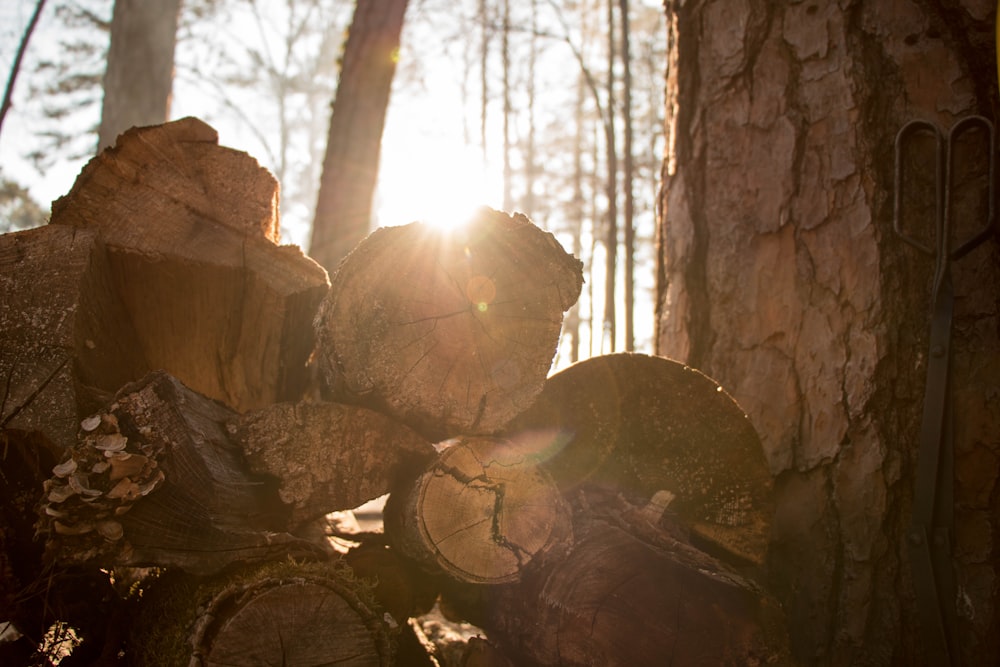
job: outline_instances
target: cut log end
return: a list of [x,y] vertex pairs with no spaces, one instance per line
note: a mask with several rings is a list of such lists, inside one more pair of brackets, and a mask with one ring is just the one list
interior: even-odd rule
[[353,667],[387,667],[395,663],[393,640],[400,624],[378,607],[368,584],[358,579],[348,566],[337,560],[298,562],[277,560],[261,566],[235,568],[209,578],[196,578],[171,570],[142,583],[143,599],[131,626],[130,663],[146,665],[162,664],[216,667],[227,665],[349,665]]
[[356,667],[385,667],[391,664],[392,653],[388,633],[382,626],[382,621],[342,585],[328,578],[295,577],[262,580],[228,589],[216,596],[205,611],[193,640],[192,665],[207,667],[248,664],[303,665],[335,664]]
[[615,354],[587,359],[552,376],[532,408],[518,417],[507,429],[507,437],[534,445],[559,486],[565,493],[585,482],[613,489],[661,513],[665,510],[678,518],[705,547],[760,566],[765,559],[773,509],[771,477],[757,433],[738,404],[712,379],[685,365],[664,358],[637,354]]
[[438,460],[422,475],[400,505],[393,498],[391,507],[387,507],[387,534],[407,553],[419,561],[432,562],[451,577],[463,582],[496,584],[516,581],[535,558],[562,548],[572,534],[569,512],[556,487],[530,454],[508,441],[491,438],[469,438],[460,440],[442,453]]
[[447,233],[420,223],[377,230],[357,247],[334,274],[330,291],[316,322],[320,366],[336,398],[362,402],[389,412],[434,441],[461,434],[492,434],[529,405],[544,384],[560,333],[563,312],[577,299],[582,283],[580,263],[565,252],[552,237],[521,217],[487,210],[463,228]]

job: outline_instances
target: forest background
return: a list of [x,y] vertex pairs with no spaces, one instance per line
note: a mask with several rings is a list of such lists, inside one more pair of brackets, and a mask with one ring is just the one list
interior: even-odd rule
[[[652,351],[654,334],[655,211],[663,153],[664,67],[667,45],[662,6],[654,0],[529,0],[409,0],[384,128],[371,228],[422,220],[445,225],[461,221],[478,205],[524,212],[584,262],[587,283],[579,303],[567,318],[555,368],[592,355],[617,350]],[[220,143],[250,153],[280,181],[282,239],[308,249],[341,57],[355,7],[353,0],[184,0],[179,17],[170,119],[196,115],[220,131]],[[0,231],[43,224],[51,201],[68,192],[79,170],[96,152],[113,0],[52,0],[46,4],[29,42],[0,139]],[[9,74],[37,1],[14,0],[0,6],[0,70]]]

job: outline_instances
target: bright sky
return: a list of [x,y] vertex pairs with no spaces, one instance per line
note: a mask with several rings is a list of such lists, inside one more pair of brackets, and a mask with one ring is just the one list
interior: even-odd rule
[[[462,219],[479,205],[499,206],[499,192],[491,192],[488,183],[497,184],[497,174],[487,174],[478,151],[466,146],[456,129],[462,125],[462,106],[457,102],[456,73],[444,67],[433,70],[421,83],[427,94],[416,100],[407,100],[406,108],[391,107],[384,138],[376,216],[379,225],[403,224],[418,219],[444,224],[449,220]],[[85,159],[60,162],[42,176],[22,156],[31,148],[32,136],[29,119],[15,107],[8,115],[0,139],[0,171],[28,186],[33,196],[43,205],[68,192]],[[5,0],[0,8],[0,67],[6,79],[22,35],[35,5],[35,0]],[[184,81],[175,82],[175,99],[172,118],[191,114],[205,116],[204,95],[199,90],[186,90]],[[213,122],[223,144],[246,150],[262,161],[264,156],[253,151],[254,138],[242,128]],[[52,8],[47,6],[41,21],[32,37],[28,56],[54,49]],[[23,99],[29,84],[30,72],[22,67],[15,99]],[[296,228],[290,241],[304,244],[306,230]]]

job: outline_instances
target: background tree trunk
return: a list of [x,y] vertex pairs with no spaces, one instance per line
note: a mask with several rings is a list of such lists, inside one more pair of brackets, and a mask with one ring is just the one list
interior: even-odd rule
[[340,262],[369,231],[373,198],[378,172],[381,137],[400,44],[400,38],[407,0],[358,0],[344,52],[342,69],[333,107],[309,252],[331,274]]
[[[860,3],[845,10],[830,1],[782,5],[754,0],[736,3],[667,3],[671,50],[668,66],[667,147],[661,203],[657,352],[697,366],[723,384],[745,408],[759,431],[777,484],[770,562],[773,586],[787,609],[795,655],[808,665],[921,664],[925,662],[907,546],[926,359],[932,261],[901,242],[892,232],[893,142],[899,128],[914,117],[932,120],[947,130],[960,117],[975,113],[993,116],[997,107],[992,3]],[[959,590],[959,640],[965,664],[996,664],[1000,659],[998,615],[1000,404],[988,398],[1000,391],[1000,346],[996,295],[1000,289],[1000,261],[995,237],[954,266],[956,305],[952,350],[956,497],[954,550]]]
[[141,0],[116,0],[111,23],[111,37],[104,80],[104,96],[100,126],[98,132],[98,151],[114,144],[117,135],[134,126],[146,126],[165,122],[169,116],[174,67],[174,55],[181,0],[162,0],[154,3]]

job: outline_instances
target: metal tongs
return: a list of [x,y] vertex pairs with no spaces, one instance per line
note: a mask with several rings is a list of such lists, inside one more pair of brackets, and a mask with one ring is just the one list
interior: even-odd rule
[[[959,657],[956,629],[956,596],[955,575],[951,549],[954,520],[954,463],[952,418],[949,391],[950,348],[954,301],[950,266],[985,241],[994,231],[995,147],[993,122],[981,116],[969,116],[957,121],[946,135],[936,124],[922,120],[913,120],[901,128],[895,139],[894,232],[904,241],[935,261],[931,306],[930,343],[911,522],[908,534],[911,567],[921,630],[927,645],[929,665],[958,665]],[[988,209],[985,223],[963,238],[953,238],[964,233],[952,228],[955,189],[956,145],[960,139],[973,138],[976,132],[984,133],[983,145],[974,144],[977,150],[987,151],[988,179],[985,191]],[[905,227],[903,212],[905,175],[904,154],[918,144],[919,135],[926,135],[934,141],[935,214],[932,243],[921,240]]]

